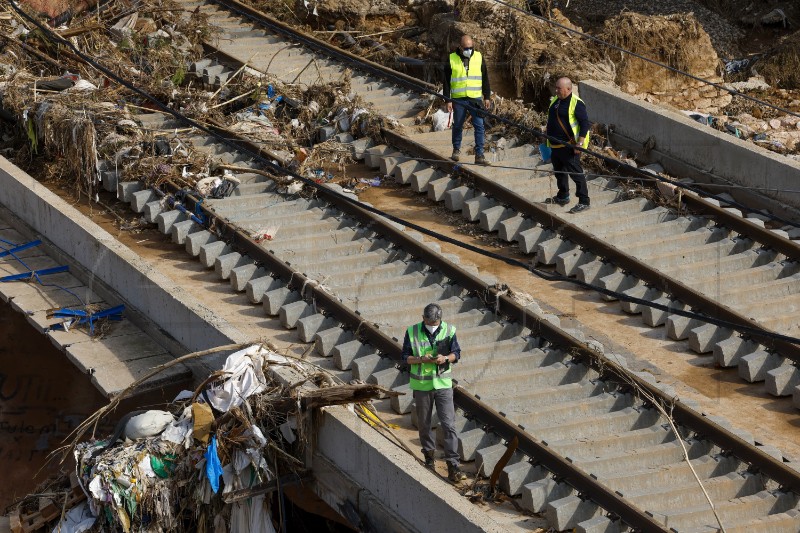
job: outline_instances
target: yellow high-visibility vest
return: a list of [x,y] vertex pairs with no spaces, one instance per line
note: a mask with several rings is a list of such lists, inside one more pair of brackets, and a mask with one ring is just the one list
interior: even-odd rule
[[[572,131],[576,144],[579,137],[580,126],[575,115],[575,111],[578,102],[582,102],[583,101],[574,94],[572,94],[568,112],[569,124]],[[588,131],[581,146],[585,149],[588,147],[590,135]],[[558,99],[559,97],[555,96],[551,99],[548,111]],[[557,145],[551,146],[550,140],[547,140],[547,146],[550,147],[560,148],[565,145]]]
[[451,98],[480,98],[482,95],[482,56],[480,52],[474,51],[472,55],[469,59],[469,69],[465,68],[461,57],[455,52],[449,55],[451,71],[450,88]]
[[[438,345],[444,341],[449,343],[456,332],[456,328],[442,321],[432,344],[428,338],[424,323],[420,322],[408,328],[407,332],[409,337],[413,357],[434,359],[439,355],[449,355],[449,350],[446,354],[437,352]],[[411,364],[409,385],[412,390],[428,391],[436,389],[452,388],[451,370],[449,365],[437,373],[437,365],[433,363]]]

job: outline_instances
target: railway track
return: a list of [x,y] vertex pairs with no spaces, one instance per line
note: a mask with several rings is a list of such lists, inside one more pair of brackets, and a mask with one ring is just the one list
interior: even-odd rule
[[[670,209],[630,193],[613,180],[598,178],[588,180],[593,208],[576,216],[565,214],[568,207],[548,206],[538,201],[553,195],[554,181],[533,145],[520,143],[511,138],[494,138],[489,156],[495,167],[467,167],[449,162],[450,145],[449,132],[415,133],[414,116],[428,102],[412,89],[425,85],[395,73],[380,78],[383,67],[369,64],[368,73],[354,72],[352,90],[385,116],[392,116],[407,128],[401,133],[384,130],[385,145],[369,146],[362,140],[354,146],[354,153],[372,167],[457,212],[503,240],[517,244],[520,250],[542,265],[552,265],[558,273],[628,296],[677,310],[691,310],[707,316],[711,321],[687,317],[634,301],[620,302],[626,313],[640,314],[644,323],[652,327],[665,326],[667,336],[677,341],[687,340],[693,352],[710,355],[717,366],[737,368],[740,377],[749,382],[763,382],[767,392],[775,396],[792,396],[800,408],[800,348],[791,342],[774,339],[769,332],[796,338],[800,330],[796,315],[800,305],[800,244],[788,236],[789,227],[768,230],[760,217],[688,192],[683,197],[683,210]],[[258,26],[259,14],[233,1],[225,0],[215,3],[185,2],[189,8],[201,7],[222,33],[215,47],[216,57],[194,65],[195,72],[209,84],[222,83],[244,62],[257,71],[275,75],[287,82],[312,84],[320,79],[337,79],[345,69],[339,57],[325,57],[325,44],[304,38],[303,45],[286,45],[291,30],[280,25]],[[335,135],[336,127],[328,126],[320,131],[323,138]],[[766,331],[766,336],[752,331],[753,327]],[[261,59],[251,57],[257,48]]]
[[[642,530],[714,531],[716,521],[684,457],[684,445],[694,468],[714,500],[727,531],[770,526],[777,531],[793,531],[800,527],[799,496],[786,488],[800,485],[800,475],[773,448],[760,446],[751,436],[705,417],[681,402],[674,403],[675,435],[656,405],[670,405],[673,391],[626,371],[622,357],[590,351],[578,332],[561,331],[556,317],[521,305],[485,281],[437,252],[437,247],[350,202],[334,188],[321,187],[313,200],[279,193],[274,182],[260,173],[239,173],[242,183],[228,199],[196,201],[190,194],[176,209],[169,208],[177,187],[153,190],[136,181],[117,181],[118,195],[179,245],[230,284],[230,289],[247,295],[243,305],[261,305],[268,316],[276,316],[304,342],[313,342],[317,354],[359,379],[408,392],[408,375],[396,367],[404,327],[416,320],[421,302],[438,301],[451,322],[458,324],[461,342],[469,348],[469,356],[456,368],[460,452],[465,460],[474,460],[484,472],[493,472],[514,436],[523,443],[500,473],[500,486],[530,512],[544,513],[554,528],[593,531],[621,527],[614,519]],[[212,138],[199,135],[181,140],[201,153],[247,166],[249,155],[218,144]],[[170,129],[176,125],[158,115],[138,117],[147,129]],[[271,240],[256,244],[250,236],[268,224],[278,228]],[[410,401],[408,394],[392,401],[395,412],[409,413]],[[107,175],[107,187],[113,190],[113,178]]]
[[[231,291],[247,294],[242,305],[261,305],[268,315],[276,316],[304,342],[313,342],[317,353],[354,377],[408,392],[408,375],[396,367],[404,327],[416,321],[422,304],[436,300],[443,308],[471,355],[456,367],[459,442],[462,458],[476,461],[485,473],[501,467],[500,486],[511,496],[520,496],[524,509],[545,514],[554,528],[587,531],[616,531],[629,527],[644,531],[717,531],[722,523],[727,531],[797,531],[800,526],[800,473],[776,450],[723,422],[700,414],[650,377],[626,371],[624,358],[589,348],[578,332],[561,330],[557,318],[533,307],[524,307],[474,272],[439,253],[437,246],[360,207],[334,186],[320,187],[312,199],[279,192],[275,181],[258,172],[237,174],[241,183],[229,198],[202,200],[168,183],[157,190],[112,171],[103,174],[104,186],[119,197],[231,285]],[[254,147],[243,140],[222,146],[215,137],[198,133],[183,143],[222,161],[258,169]],[[380,95],[381,81],[365,76],[359,82],[406,121],[417,104],[409,97],[406,108],[390,103],[392,95]],[[156,114],[137,117],[145,128],[170,130],[176,126],[172,119]],[[487,220],[493,196],[466,196],[463,207],[475,205]],[[393,156],[381,147],[360,146],[365,155],[386,161]],[[509,439],[520,443],[506,467],[500,463]],[[250,237],[268,225],[274,229],[271,240],[257,243]],[[411,410],[408,395],[394,399],[392,406],[399,414]],[[698,476],[715,505],[716,517],[694,477]],[[295,72],[295,61],[308,52],[301,51],[284,67]],[[676,428],[662,415],[662,408],[670,409]],[[198,73],[213,82],[211,76],[216,65]],[[332,65],[317,65],[320,74]],[[447,191],[470,186],[454,184]],[[249,35],[262,43],[265,36]]]

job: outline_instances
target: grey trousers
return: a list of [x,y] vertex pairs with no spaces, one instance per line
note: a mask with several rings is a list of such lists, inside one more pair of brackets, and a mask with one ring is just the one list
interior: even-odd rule
[[423,453],[435,451],[436,445],[434,433],[431,427],[432,410],[435,403],[439,420],[444,433],[445,462],[459,466],[458,440],[454,425],[455,415],[452,388],[427,391],[413,391],[413,396],[415,401],[419,436]]

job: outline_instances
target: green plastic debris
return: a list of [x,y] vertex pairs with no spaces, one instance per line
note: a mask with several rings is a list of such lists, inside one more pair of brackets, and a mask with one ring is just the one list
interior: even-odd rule
[[153,455],[150,456],[150,464],[152,469],[159,478],[167,478],[174,470],[174,466],[175,454],[166,454],[163,458],[159,458]]

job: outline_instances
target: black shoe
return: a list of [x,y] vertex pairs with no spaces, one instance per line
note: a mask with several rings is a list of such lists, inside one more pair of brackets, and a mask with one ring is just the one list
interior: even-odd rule
[[452,482],[456,483],[463,480],[467,477],[465,473],[459,468],[459,466],[451,463],[447,463],[448,467],[448,479]]
[[485,165],[489,165],[489,162],[488,162],[483,154],[479,155],[475,155],[475,164],[487,166]]
[[574,214],[582,212],[587,210],[590,209],[590,204],[578,203],[572,208],[568,211],[570,214]]
[[451,160],[458,162],[460,158],[460,153],[461,155],[460,149],[454,149],[451,156],[450,157]]
[[569,196],[565,198],[561,198],[557,196],[553,196],[555,197],[547,198],[545,201],[546,204],[554,204],[558,205],[563,206],[568,204],[570,200]]
[[425,466],[428,468],[434,468],[434,452],[429,452],[423,451],[424,461]]

